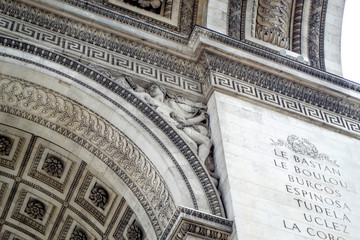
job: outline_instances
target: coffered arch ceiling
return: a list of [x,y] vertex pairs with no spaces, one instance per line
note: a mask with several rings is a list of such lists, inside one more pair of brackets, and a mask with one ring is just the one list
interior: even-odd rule
[[[2,234],[14,233],[27,239],[31,237],[35,239],[50,237],[62,233],[65,240],[72,234],[84,234],[90,239],[102,237],[120,239],[128,233],[145,232],[148,239],[159,238],[169,223],[177,207],[182,205],[220,216],[223,212],[217,191],[199,160],[176,132],[153,110],[130,93],[95,70],[58,54],[47,52],[55,55],[49,60],[22,51],[3,47],[1,59],[1,106],[3,146],[9,146],[9,152],[2,153],[2,190],[7,197],[1,199],[4,209],[2,216],[3,225]],[[17,43],[27,49],[34,47],[22,42]],[[46,50],[38,48],[42,55]]]

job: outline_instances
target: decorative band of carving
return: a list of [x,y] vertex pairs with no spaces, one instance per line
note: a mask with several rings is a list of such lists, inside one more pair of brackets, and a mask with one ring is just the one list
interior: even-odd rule
[[[315,68],[309,67],[294,60],[284,57],[280,56],[276,51],[263,47],[256,46],[255,47],[253,43],[249,44],[245,42],[236,40],[217,33],[209,30],[200,26],[196,26],[193,32],[191,37],[191,41],[193,41],[201,36],[245,51],[261,57],[270,61],[273,61],[288,67],[297,71],[300,71],[304,73],[309,75],[337,85],[343,88],[345,88],[360,92],[360,85],[343,78],[327,72]],[[229,75],[233,75],[234,71],[227,67],[227,65],[223,61],[232,63],[233,66],[239,63],[237,62],[217,53],[213,52],[211,53],[220,59],[217,63],[217,65],[213,67],[219,69],[225,74]],[[207,68],[203,66],[205,73],[202,75],[206,76],[206,71]],[[210,50],[206,50],[206,52],[210,52]],[[204,56],[202,53],[200,56]],[[257,70],[260,72],[262,70]]]
[[288,49],[290,40],[289,38],[291,14],[292,7],[292,0],[259,0],[258,4],[255,35],[258,38],[262,40],[286,49]]
[[[0,12],[5,15],[11,16],[11,18],[22,19],[14,21],[8,18],[1,19],[0,27],[24,36],[33,40],[44,42],[52,47],[57,47],[62,51],[63,49],[76,55],[81,54],[118,68],[122,68],[126,71],[135,72],[162,82],[177,85],[179,87],[201,93],[201,88],[198,82],[189,79],[200,80],[201,74],[196,63],[148,46],[105,31],[102,29],[62,17],[58,15],[42,9],[32,7],[24,3],[15,2],[10,0],[0,1]],[[90,3],[86,2],[86,7],[91,7]],[[179,74],[175,74],[168,72],[170,70]],[[53,32],[44,31],[45,28]],[[21,21],[27,22],[32,24],[26,24]],[[73,1],[79,4],[79,0]],[[160,66],[156,68],[151,65]]]
[[[77,136],[72,139],[76,141],[81,145],[85,145],[92,152],[96,152],[104,157],[100,158],[108,164],[116,168],[120,174],[119,175],[139,199],[152,222],[155,231],[157,235],[161,234],[162,230],[167,224],[175,210],[175,206],[169,190],[161,176],[152,164],[140,150],[116,128],[96,114],[87,109],[83,106],[61,95],[43,87],[17,79],[8,76],[0,75],[0,100],[3,105],[1,111],[25,117],[25,112],[31,114],[28,119],[34,121],[38,120],[41,124],[56,130],[56,125],[61,126],[65,132]],[[99,149],[94,149],[95,145],[100,146]]]
[[[288,96],[288,97],[300,100],[313,105],[312,107],[326,109],[339,116],[342,115],[355,120],[360,120],[360,105],[354,102],[329,94],[317,89],[309,87],[273,74],[255,68],[248,65],[224,58],[209,52],[206,52],[202,55],[206,57],[208,66],[211,71],[228,75],[225,79],[238,79],[234,82],[246,82],[259,87],[278,93]],[[235,87],[237,86],[232,85],[233,81],[229,80],[229,87],[225,88],[231,91],[242,92]],[[223,81],[225,87],[227,81],[228,80]]]
[[256,86],[254,84],[213,72],[212,77],[212,85],[241,95],[255,100],[275,106],[280,108],[303,116],[312,119],[330,126],[350,132],[359,138],[360,136],[360,122],[344,117],[339,114],[325,110],[319,107],[312,105],[283,96]]
[[[184,215],[193,219],[198,219],[199,221],[204,220],[223,227],[229,229],[229,232],[216,230],[213,228],[202,225],[199,229],[195,230],[193,227],[186,225],[179,228],[181,235],[174,234],[172,235],[176,237],[171,239],[183,239],[180,237],[184,237],[186,233],[194,233],[201,237],[205,236],[202,234],[205,233],[210,234],[204,237],[211,237],[209,238],[214,239],[230,239],[231,231],[233,224],[233,222],[227,219],[220,217],[212,215],[196,210],[188,208],[181,206],[179,206],[173,215],[168,225],[161,236],[160,240],[164,240],[168,238],[171,232],[174,228],[181,215]],[[179,238],[175,238],[178,236]]]
[[[96,71],[75,61],[72,59],[39,47],[12,39],[0,36],[0,45],[10,47],[36,55],[69,68],[91,79],[105,87],[116,94],[122,97],[131,104],[133,105],[146,116],[166,134],[188,161],[198,178],[203,188],[208,200],[210,209],[213,214],[220,216],[222,215],[222,207],[218,196],[217,191],[212,183],[210,178],[200,162],[190,148],[180,136],[167,122],[162,119],[159,114],[132,94],[115,83],[111,80],[105,77]],[[78,81],[65,74],[50,68],[51,71],[56,71],[57,73],[75,81]],[[95,89],[91,88],[91,90],[105,97],[105,96]],[[111,99],[107,99],[117,106],[120,105]],[[90,87],[81,82],[78,82],[88,88]],[[32,65],[37,63],[31,62]],[[20,61],[24,61],[23,59],[19,59]]]
[[292,40],[292,51],[298,53],[298,54],[302,54],[301,49],[301,36],[302,24],[303,16],[304,0],[296,0],[295,7],[293,23]]
[[189,233],[196,236],[201,238],[205,237],[210,239],[219,240],[230,240],[231,234],[231,233],[224,232],[204,225],[197,222],[185,220],[182,220],[178,229],[172,238],[172,240],[183,240],[187,239],[186,237]]
[[242,18],[241,9],[243,2],[242,0],[231,0],[229,1],[228,10],[228,32],[229,36],[235,39],[240,40],[241,38],[241,33],[240,35],[242,21],[243,19]]
[[[179,18],[179,22],[177,26],[174,26],[150,17],[119,7],[108,3],[108,0],[92,2],[81,0],[61,0],[61,1],[83,9],[117,21],[123,24],[131,25],[132,27],[136,26],[136,27],[141,29],[152,33],[156,35],[164,36],[168,38],[182,43],[184,39],[175,34],[172,34],[167,31],[159,29],[159,27],[175,32],[179,33],[183,35],[188,35],[191,31],[194,24],[193,19],[195,19],[197,5],[197,1],[193,0],[181,0],[180,5]],[[165,16],[169,16],[171,14],[172,0],[165,5]],[[134,24],[134,20],[121,14],[121,13],[125,14],[132,17],[132,18],[145,20],[145,22],[150,22],[153,24],[148,24],[143,21]],[[159,26],[155,28],[153,25]],[[110,11],[115,10],[117,11]]]
[[319,0],[315,1],[311,1],[311,8],[308,27],[308,55],[310,62],[311,66],[322,69],[325,69],[324,60],[324,28],[325,18],[327,6],[327,0]]
[[[25,39],[32,39],[46,44],[50,44],[52,48],[59,47],[67,53],[76,55],[83,54],[101,61],[105,64],[110,64],[127,72],[132,72],[168,84],[179,87],[194,94],[198,93],[202,93],[201,85],[196,81],[189,80],[205,79],[207,73],[201,64],[183,59],[177,56],[154,49],[140,43],[131,41],[117,35],[71,20],[65,18],[44,10],[33,8],[25,4],[9,0],[2,0],[0,3],[0,12],[9,17],[2,17],[0,26],[4,31],[13,35],[20,36]],[[319,78],[345,88],[360,92],[360,85],[352,82],[340,77],[325,72],[318,69],[309,67],[296,61],[281,56],[272,50],[267,48],[248,43],[216,33],[200,26],[195,26],[190,38],[183,38],[182,44],[187,44],[191,45],[201,36],[244,51],[248,52],[266,59]],[[124,16],[128,21],[132,21],[131,25],[137,27],[141,25],[137,20],[131,19]],[[64,45],[64,49],[61,43],[65,39],[69,39],[68,44]],[[170,39],[165,35],[170,32],[164,31],[160,36]],[[144,63],[139,65],[139,67],[135,67],[136,62],[141,63],[141,58]],[[245,6],[248,1],[241,1]],[[50,31],[42,31],[43,27]],[[171,71],[166,71],[166,69],[171,69]],[[219,68],[224,67],[220,64]],[[25,21],[29,23],[21,23]]]

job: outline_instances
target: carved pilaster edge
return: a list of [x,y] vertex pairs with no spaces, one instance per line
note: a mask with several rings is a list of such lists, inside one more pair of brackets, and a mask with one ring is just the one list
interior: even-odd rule
[[230,240],[232,232],[233,221],[228,219],[217,216],[207,213],[181,206],[179,206],[159,240],[174,240],[187,239],[186,236],[191,235],[202,239]]
[[328,1],[326,0],[320,0],[316,1],[311,1],[310,15],[309,19],[308,28],[308,56],[310,60],[310,65],[320,69],[325,70],[324,55],[324,41],[325,23],[326,13]]

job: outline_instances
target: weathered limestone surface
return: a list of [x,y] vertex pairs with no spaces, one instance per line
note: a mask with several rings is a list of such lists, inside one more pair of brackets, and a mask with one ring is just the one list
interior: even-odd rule
[[137,240],[171,239],[264,240],[356,240],[360,234],[359,174],[360,105],[360,85],[341,79],[340,50],[340,30],[344,1],[315,0],[105,0],[0,0],[0,239],[114,239]]
[[223,193],[224,204],[229,218],[234,219],[235,223],[235,228],[232,239],[267,239],[271,240],[286,239],[323,239],[354,240],[358,238],[360,232],[359,175],[360,166],[357,157],[359,153],[359,141],[354,139],[278,112],[234,97],[215,92],[212,96],[208,104],[214,143],[217,147],[215,151],[216,166],[217,172],[220,176],[220,188]]

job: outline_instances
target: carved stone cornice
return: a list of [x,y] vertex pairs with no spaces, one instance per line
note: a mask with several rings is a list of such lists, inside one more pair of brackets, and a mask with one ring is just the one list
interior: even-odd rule
[[[95,60],[106,67],[115,67],[126,73],[134,74],[141,78],[145,78],[149,81],[159,81],[168,86],[172,86],[178,91],[185,91],[199,97],[204,96],[203,88],[207,85],[202,85],[200,81],[209,79],[210,69],[242,81],[238,76],[248,76],[248,68],[254,75],[251,80],[255,86],[263,87],[289,97],[306,102],[329,111],[359,121],[360,110],[357,102],[346,99],[348,95],[343,97],[332,95],[320,89],[311,87],[267,72],[230,59],[224,53],[207,50],[200,52],[200,58],[196,60],[189,60],[133,40],[94,28],[89,25],[65,18],[50,12],[9,0],[0,0],[2,28],[8,34],[46,45],[51,48],[57,49],[71,56],[85,56],[89,59]],[[200,39],[206,39],[232,47],[287,67],[344,88],[360,92],[360,85],[353,83],[335,75],[308,66],[270,51],[226,36],[201,27],[196,25],[187,43],[191,47]],[[198,51],[208,47],[204,45],[200,45]],[[204,58],[204,54],[211,56],[209,60]],[[18,48],[14,45],[7,43],[5,45]]]
[[202,238],[208,239],[225,240],[230,240],[231,235],[232,231],[233,222],[227,219],[212,215],[196,210],[188,208],[179,205],[172,218],[160,239],[162,240],[169,239],[175,240],[186,239],[188,234]]
[[[63,17],[43,9],[33,7],[25,3],[17,2],[10,0],[0,0],[0,12],[15,19],[22,20],[14,22],[8,19],[4,19],[5,23],[1,26],[11,31],[23,34],[32,40],[39,40],[60,48],[70,49],[76,52],[75,55],[84,54],[89,54],[88,56],[104,61],[113,61],[112,65],[116,65],[116,59],[109,59],[109,53],[116,54],[136,59],[140,62],[152,64],[162,67],[165,71],[166,69],[180,73],[184,76],[190,77],[199,81],[201,72],[195,61],[191,61],[133,40],[128,39],[120,35],[116,35],[93,26]],[[130,21],[136,21],[125,16],[121,16]],[[94,48],[88,49],[86,45],[93,45]],[[21,22],[23,21],[32,24],[29,26]],[[83,3],[87,8],[93,5]],[[39,27],[39,29],[34,29],[31,25]],[[51,34],[44,30],[51,30]],[[81,1],[73,1],[79,4]]]
[[299,83],[256,68],[249,65],[224,58],[212,53],[204,53],[210,73],[207,89],[209,95],[214,89],[218,89],[228,93],[232,93],[263,103],[268,104],[289,112],[295,113],[304,117],[341,130],[351,134],[355,137],[360,138],[360,104],[357,102],[350,101],[345,98],[330,94],[319,89],[304,85]]
[[[142,22],[137,22],[136,27],[142,30],[150,32],[154,34],[166,37],[178,42],[183,42],[187,39],[180,36],[175,34],[170,34],[162,30],[167,30],[175,33],[180,34],[186,37],[190,34],[194,25],[194,19],[196,19],[198,0],[180,0],[179,21],[177,25],[172,25],[158,19],[146,16],[130,10],[112,4],[107,0],[102,1],[76,0],[59,0],[71,5],[75,6],[84,10],[89,11],[114,20],[119,22],[123,24],[134,26],[133,19],[139,20]],[[128,16],[132,18],[126,17]]]
[[[186,143],[174,129],[154,110],[131,93],[90,67],[82,64],[73,59],[45,49],[20,41],[4,37],[0,37],[0,45],[20,50],[36,55],[53,62],[69,68],[93,80],[123,98],[135,107],[146,116],[165,133],[188,161],[197,176],[205,192],[211,213],[215,215],[222,216],[223,212],[222,206],[218,195],[217,190],[213,184],[209,175],[202,165],[199,160]],[[135,118],[131,113],[122,108],[120,104],[111,99],[105,94],[97,90],[92,88],[80,81],[67,75],[67,74],[31,61],[12,56],[6,55],[6,57],[13,57],[20,61],[24,61],[48,69],[68,78],[88,88],[92,91],[108,100],[134,118]],[[191,188],[186,177],[184,180],[190,188],[190,192]],[[195,197],[193,192],[190,193],[194,202]],[[155,139],[159,139],[151,132],[150,133]],[[176,164],[176,160],[172,158],[176,166],[182,168]],[[193,206],[197,207],[196,199]],[[141,124],[141,120],[135,119],[135,120]],[[162,144],[163,148],[168,152],[165,146]],[[149,131],[149,129],[142,125],[145,129]]]
[[[308,42],[308,50],[307,54],[310,60],[311,66],[321,69],[324,69],[324,40],[325,18],[327,7],[327,0],[311,0],[311,4],[308,27],[308,38],[302,40]],[[229,10],[228,8],[229,15],[228,28],[229,36],[241,41],[247,42],[261,48],[262,46],[256,43],[250,41],[245,38],[245,34],[246,24],[251,24],[246,22],[245,17],[246,14],[254,14],[252,13],[246,12],[246,7],[250,1],[229,0]],[[296,0],[294,7],[295,8],[294,15],[292,19],[292,48],[291,50],[299,54],[305,54],[301,52],[301,39],[304,38],[301,34],[303,15],[304,0]],[[270,51],[272,50],[268,49],[266,50]]]
[[338,96],[329,94],[317,88],[304,85],[269,72],[264,71],[243,63],[228,59],[208,51],[204,51],[203,55],[205,56],[208,67],[211,71],[224,74],[237,79],[241,81],[250,83],[256,86],[272,91],[276,92],[321,108],[326,109],[355,120],[360,120],[360,106],[359,104]]
[[[149,46],[136,41],[127,39],[122,36],[107,32],[102,29],[97,29],[92,26],[62,17],[53,13],[21,3],[10,0],[0,0],[0,7],[1,13],[8,16],[2,18],[3,23],[0,27],[10,33],[25,39],[36,41],[41,41],[53,48],[58,48],[67,53],[76,56],[80,54],[115,67],[122,67],[126,70],[138,74],[142,72],[142,67],[145,66],[144,72],[147,76],[159,81],[179,86],[179,87],[192,92],[202,93],[201,85],[197,81],[204,80],[207,74],[202,65],[195,60],[191,61],[173,54]],[[247,42],[237,40],[196,25],[190,37],[181,43],[191,46],[201,37],[250,53],[262,58],[332,83],[339,86],[360,92],[360,86],[340,77],[315,68],[313,68],[289,58],[281,56],[276,51]],[[124,16],[135,28],[141,23],[134,19]],[[141,64],[135,69],[137,62]],[[19,19],[13,22],[12,18]],[[165,69],[172,72],[163,72]],[[169,33],[159,28],[158,30]],[[45,31],[44,29],[52,31]],[[178,74],[173,75],[174,72]]]

